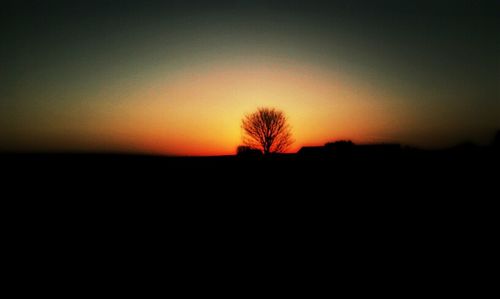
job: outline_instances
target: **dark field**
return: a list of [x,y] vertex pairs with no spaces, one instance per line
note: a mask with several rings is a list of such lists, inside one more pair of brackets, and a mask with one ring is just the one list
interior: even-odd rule
[[3,172],[3,180],[6,186],[21,186],[18,192],[31,192],[35,186],[56,195],[63,192],[68,196],[76,197],[91,193],[93,197],[100,197],[101,192],[131,196],[178,197],[203,196],[215,200],[229,197],[233,200],[251,198],[255,200],[313,200],[339,200],[339,196],[381,198],[409,199],[417,197],[421,200],[433,198],[445,199],[446,195],[463,194],[467,191],[478,197],[486,196],[486,191],[494,189],[498,179],[499,151],[492,147],[474,147],[435,151],[404,149],[387,152],[382,151],[327,154],[291,154],[262,157],[221,156],[217,157],[173,157],[121,154],[100,154],[96,153],[74,154],[4,154],[0,156]]
[[[136,266],[125,262],[130,258],[139,259],[151,266],[160,263],[174,263],[181,273],[189,272],[185,265],[201,267],[205,276],[222,260],[226,266],[233,260],[239,260],[238,269],[255,269],[275,265],[282,270],[305,266],[304,259],[318,267],[335,264],[342,275],[356,275],[358,268],[370,269],[367,275],[379,277],[379,271],[403,271],[443,282],[439,273],[445,273],[448,280],[459,279],[470,270],[477,271],[477,263],[487,264],[493,247],[497,215],[499,154],[491,148],[476,148],[472,150],[426,151],[402,150],[396,153],[341,156],[313,156],[285,155],[268,158],[220,157],[168,157],[104,154],[5,154],[1,156],[3,203],[9,244],[25,261],[42,269],[51,268],[50,260],[74,260],[71,267],[88,268],[110,265],[115,271]],[[404,277],[397,277],[398,284],[403,287],[407,282]],[[432,268],[442,272],[428,271]]]
[[498,200],[500,154],[494,147],[473,147],[436,151],[424,151],[404,148],[396,151],[354,152],[336,154],[304,155],[297,154],[257,157],[222,156],[218,157],[171,157],[118,154],[5,154],[1,155],[3,195],[7,203],[24,203],[29,207],[53,212],[70,210],[74,213],[104,213],[115,210],[124,212],[109,214],[120,218],[131,213],[140,218],[155,215],[152,219],[160,219],[167,214],[177,217],[186,213],[199,219],[210,219],[214,217],[252,217],[256,215],[266,215],[272,219],[286,218],[315,220],[359,218],[362,222],[395,218],[408,219],[443,219],[458,217],[463,220],[469,217],[476,219],[483,213],[490,213]]
[[186,229],[192,225],[203,229],[204,225],[222,225],[226,229],[237,229],[233,224],[240,224],[247,227],[264,225],[269,222],[282,226],[318,226],[322,229],[337,225],[347,231],[381,226],[402,233],[408,228],[435,227],[467,227],[494,220],[493,214],[498,200],[499,167],[500,155],[492,146],[440,151],[426,151],[403,149],[395,152],[355,153],[336,155],[282,155],[271,157],[169,157],[119,154],[5,154],[1,156],[3,193],[4,203],[22,207],[21,211],[38,219],[63,218],[71,222],[77,219],[91,225],[95,222],[134,223],[141,226],[147,223],[183,223],[179,229]]

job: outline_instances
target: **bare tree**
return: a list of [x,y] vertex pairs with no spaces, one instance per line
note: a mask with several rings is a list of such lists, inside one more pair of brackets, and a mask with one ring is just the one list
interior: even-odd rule
[[293,143],[290,126],[288,125],[286,116],[283,112],[272,108],[258,108],[257,111],[244,117],[241,126],[244,132],[243,143],[252,148],[256,148],[262,150],[265,155],[272,153],[278,153],[283,152]]

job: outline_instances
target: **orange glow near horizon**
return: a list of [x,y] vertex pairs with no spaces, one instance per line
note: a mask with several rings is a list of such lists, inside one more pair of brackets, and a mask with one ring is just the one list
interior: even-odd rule
[[[168,69],[127,85],[123,84],[107,85],[84,95],[80,95],[80,100],[62,104],[56,110],[40,112],[39,125],[33,135],[41,136],[39,144],[49,144],[55,147],[83,150],[141,152],[146,153],[180,155],[234,155],[237,146],[241,144],[241,120],[244,115],[253,112],[259,107],[274,107],[285,112],[289,120],[295,142],[288,152],[294,152],[306,145],[321,145],[329,141],[348,138],[356,142],[370,142],[393,141],[395,135],[381,135],[381,131],[396,134],[408,119],[402,111],[412,111],[406,107],[397,106],[391,95],[355,80],[314,66],[282,61],[250,60],[244,63],[238,62],[213,63],[174,71]],[[30,143],[36,141],[28,136]]]
[[[167,79],[150,82],[126,94],[117,95],[113,88],[101,91],[95,100],[87,108],[94,115],[93,124],[86,127],[89,131],[100,130],[99,135],[95,137],[106,141],[114,146],[132,148],[142,152],[182,155],[221,155],[234,154],[236,148],[241,142],[240,122],[243,116],[262,106],[277,107],[285,112],[292,127],[295,142],[288,152],[295,152],[303,145],[320,145],[332,140],[345,139],[363,142],[377,141],[381,137],[377,133],[392,125],[388,116],[387,95],[378,95],[367,86],[363,87],[359,82],[352,82],[336,74],[311,67],[286,64],[248,62],[244,64],[225,64],[194,69],[186,69]],[[121,100],[112,106],[109,99],[119,96]]]
[[428,149],[447,148],[463,141],[485,145],[491,143],[491,134],[499,129],[500,107],[497,17],[488,0],[473,6],[466,3],[450,3],[413,7],[409,18],[407,3],[375,5],[368,1],[346,5],[341,1],[292,1],[240,1],[126,1],[118,5],[113,1],[85,1],[75,9],[74,1],[36,1],[36,6],[18,0],[4,6],[0,77],[0,152],[79,152],[138,153],[168,155],[233,155],[242,141],[241,119],[261,106],[282,110],[287,115],[295,142],[288,152],[295,152],[303,146],[318,146],[331,141],[348,139],[358,144],[391,142]]

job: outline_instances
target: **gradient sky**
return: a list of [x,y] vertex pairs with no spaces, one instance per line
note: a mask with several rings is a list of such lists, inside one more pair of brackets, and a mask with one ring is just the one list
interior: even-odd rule
[[394,142],[423,147],[441,147],[464,141],[487,143],[500,127],[500,6],[498,1],[211,1],[48,1],[5,1],[0,12],[0,150],[116,151],[190,155],[232,154],[241,140],[240,122],[243,116],[261,106],[271,106],[281,109],[288,115],[295,141],[292,152],[304,145],[319,145],[336,139],[350,139],[356,142]]

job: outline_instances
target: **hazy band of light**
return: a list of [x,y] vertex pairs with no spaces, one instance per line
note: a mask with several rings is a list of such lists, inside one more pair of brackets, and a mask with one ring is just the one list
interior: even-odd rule
[[363,12],[360,17],[310,10],[286,9],[252,12],[240,9],[216,10],[182,10],[172,13],[168,10],[120,11],[113,13],[90,10],[82,15],[60,14],[23,13],[2,27],[2,59],[0,99],[0,149],[132,151],[194,155],[203,154],[230,154],[241,141],[240,123],[242,116],[261,106],[274,106],[288,113],[296,142],[291,152],[303,145],[314,145],[337,139],[351,139],[358,142],[399,142],[425,146],[443,146],[466,139],[484,142],[499,125],[500,114],[498,58],[498,37],[490,34],[498,20],[494,15],[445,14],[449,9],[445,6],[435,14],[412,15],[411,10],[387,19],[383,12]]

